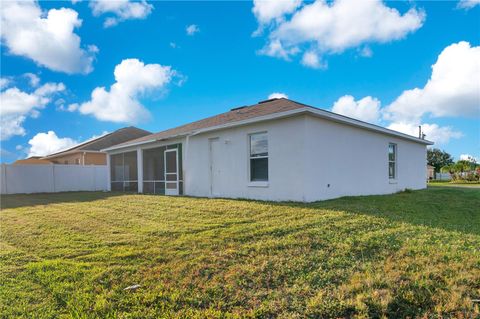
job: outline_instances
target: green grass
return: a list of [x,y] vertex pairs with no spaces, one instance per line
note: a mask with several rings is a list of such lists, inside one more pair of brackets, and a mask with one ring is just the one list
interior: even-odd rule
[[[231,318],[237,317],[278,318],[414,318],[473,318],[480,315],[479,304],[474,301],[480,298],[480,191],[476,189],[439,187],[384,196],[353,197],[309,204],[117,194],[113,193],[74,193],[2,196],[0,251],[1,255],[0,318]],[[124,288],[134,284],[142,285],[138,290],[125,292]]]
[[432,187],[444,186],[453,187],[460,187],[479,188],[480,190],[480,182],[476,182],[462,181],[461,182],[457,181],[432,181],[428,183],[429,187]]

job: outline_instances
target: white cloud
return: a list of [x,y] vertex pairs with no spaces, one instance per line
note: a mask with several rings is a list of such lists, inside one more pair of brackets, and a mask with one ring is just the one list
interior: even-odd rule
[[466,9],[467,10],[472,8],[478,5],[480,5],[480,0],[460,0],[457,5],[458,8]]
[[273,57],[281,58],[285,60],[290,60],[290,56],[297,54],[300,50],[296,47],[292,47],[287,49],[285,49],[281,42],[278,40],[272,40],[265,46],[260,51],[259,49],[259,53],[265,55]]
[[153,6],[149,4],[144,0],[140,1],[118,0],[113,1],[111,0],[96,0],[90,2],[90,7],[94,16],[99,16],[103,14],[113,14],[114,16],[107,17],[104,22],[104,27],[111,27],[116,25],[120,22],[127,20],[134,19],[144,19],[153,11]]
[[[453,129],[452,127],[448,126],[441,127],[437,124],[433,124],[423,123],[421,125],[423,134],[426,134],[426,139],[432,141],[436,144],[444,144],[448,143],[452,139],[457,139],[463,137],[462,133]],[[416,123],[394,122],[387,127],[390,129],[394,130],[410,135],[418,137],[418,126]]]
[[324,63],[322,63],[319,56],[316,52],[312,51],[308,51],[303,54],[302,61],[301,63],[305,66],[316,69],[325,68],[328,66]]
[[461,154],[460,156],[460,160],[462,160],[478,163],[479,161],[479,159],[472,155],[468,154]]
[[8,87],[11,81],[7,78],[4,77],[0,78],[0,89],[4,89],[4,88]]
[[480,71],[480,46],[475,47],[471,47],[468,42],[460,42],[451,45],[445,48],[438,57],[437,61],[432,67],[432,75],[423,88],[417,88],[405,91],[392,103],[386,109],[386,119],[397,121],[419,121],[422,116],[426,114],[436,117],[458,116],[480,118],[480,83],[479,79]]
[[[282,19],[274,19],[267,15],[261,16],[256,14],[259,24],[263,25],[266,20],[271,21],[269,39],[267,44],[260,52],[268,55],[287,58],[302,49],[322,55],[340,53],[347,49],[374,42],[383,43],[404,38],[407,34],[415,31],[422,26],[425,19],[425,12],[412,8],[402,15],[398,10],[388,7],[380,0],[361,1],[355,0],[337,0],[333,2],[318,0],[313,3],[307,3],[297,8],[295,12],[289,17],[284,15],[289,12],[279,10],[277,16],[282,14]],[[272,42],[277,49],[286,54],[269,54],[272,50]]]
[[294,12],[301,4],[303,0],[283,0],[279,1],[265,0],[253,0],[254,6],[252,10],[257,20],[261,25],[270,23],[273,20],[277,20],[283,18],[286,14]]
[[370,47],[366,46],[362,48],[359,51],[359,55],[362,57],[371,57],[373,56],[373,52]]
[[38,86],[40,82],[40,78],[35,74],[31,73],[25,73],[24,75],[29,81],[30,86],[35,87],[37,87]]
[[373,123],[377,123],[380,118],[380,108],[381,104],[379,100],[370,96],[365,97],[357,101],[355,101],[354,97],[350,95],[344,95],[337,100],[332,107],[332,111],[339,114],[350,117],[367,122]]
[[28,153],[28,157],[35,156],[45,156],[71,147],[79,143],[71,138],[59,138],[54,131],[49,131],[46,133],[38,133],[31,139],[27,142],[30,146]]
[[30,58],[38,64],[55,71],[61,71],[69,74],[76,73],[88,73],[93,70],[92,63],[94,59],[94,54],[81,48],[81,38],[74,33],[74,29],[80,27],[82,22],[78,17],[78,13],[70,8],[50,9],[46,15],[35,1],[2,1],[1,20],[1,40],[8,47],[9,53]]
[[65,90],[65,87],[63,83],[46,83],[30,93],[22,91],[16,87],[8,88],[0,93],[1,108],[0,111],[0,123],[1,129],[0,140],[6,140],[15,135],[25,135],[25,130],[22,125],[27,117],[37,117],[39,114],[39,110],[44,108],[47,104],[51,102],[51,98],[57,93]]
[[186,31],[187,35],[192,36],[196,33],[200,32],[200,30],[198,26],[194,24],[193,24],[191,25],[190,25],[186,27]]
[[[93,90],[91,94],[91,100],[82,104],[78,107],[81,114],[90,114],[103,121],[121,122],[128,123],[136,123],[150,117],[148,110],[140,103],[139,99],[142,95],[151,90],[164,88],[172,79],[176,72],[169,66],[164,66],[157,64],[145,64],[137,59],[125,59],[115,67],[114,74],[116,82],[107,90],[103,87],[98,87]],[[71,105],[72,109],[77,107]]]
[[278,92],[275,92],[271,93],[268,97],[268,99],[272,99],[276,98],[278,99],[283,98],[288,99],[288,95],[284,93]]

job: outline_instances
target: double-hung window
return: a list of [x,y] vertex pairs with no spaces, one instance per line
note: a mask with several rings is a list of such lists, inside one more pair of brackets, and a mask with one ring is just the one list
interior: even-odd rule
[[396,167],[397,155],[397,145],[393,143],[389,143],[388,150],[388,165],[389,179],[396,179],[397,175]]
[[250,163],[250,181],[253,182],[261,181],[264,182],[268,181],[268,137],[266,132],[262,132],[249,135],[250,153],[249,159]]

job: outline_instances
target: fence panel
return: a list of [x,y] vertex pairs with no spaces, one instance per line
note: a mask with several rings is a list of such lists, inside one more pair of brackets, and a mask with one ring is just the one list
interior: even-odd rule
[[63,165],[11,165],[1,164],[1,194],[33,193],[52,192],[75,191],[97,191],[108,190],[108,171],[106,165],[97,166]]

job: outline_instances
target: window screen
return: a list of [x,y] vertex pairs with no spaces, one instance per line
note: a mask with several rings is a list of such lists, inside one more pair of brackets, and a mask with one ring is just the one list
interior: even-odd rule
[[397,146],[396,144],[390,143],[388,147],[388,151],[389,179],[395,179],[397,174],[396,169],[397,150]]
[[250,134],[250,181],[268,181],[268,142],[267,133],[262,133]]
[[111,188],[112,191],[128,191],[137,192],[138,188],[137,179],[138,179],[137,166],[137,155],[136,151],[132,151],[134,152],[130,152],[112,155],[110,157]]

